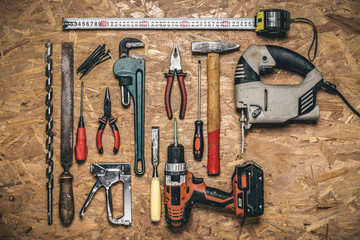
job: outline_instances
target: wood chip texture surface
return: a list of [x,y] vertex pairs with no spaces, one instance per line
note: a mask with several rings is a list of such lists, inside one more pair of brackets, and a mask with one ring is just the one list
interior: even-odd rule
[[[271,44],[286,47],[306,57],[312,38],[312,28],[304,23],[292,24],[286,38],[271,39],[258,36],[252,31],[199,31],[128,30],[62,31],[62,17],[149,17],[233,18],[252,17],[261,9],[276,8],[289,10],[292,17],[305,17],[311,19],[318,28],[319,42],[318,55],[314,63],[324,76],[324,80],[334,83],[356,109],[360,109],[360,76],[359,72],[360,50],[360,1],[323,0],[287,0],[252,0],[248,1],[226,0],[197,1],[105,0],[34,0],[30,1],[2,0],[0,6],[0,239],[261,239],[360,239],[360,118],[356,117],[337,96],[323,91],[317,93],[317,102],[320,108],[320,118],[316,123],[294,122],[277,125],[254,126],[245,133],[245,153],[240,155],[240,131],[239,116],[234,107],[234,75],[237,62],[245,49],[252,44]],[[189,169],[196,177],[203,178],[207,185],[231,192],[231,174],[235,166],[251,159],[263,167],[265,182],[264,186],[265,212],[260,218],[239,219],[231,211],[200,205],[194,205],[188,224],[182,229],[170,229],[165,222],[163,207],[161,221],[155,224],[150,221],[151,143],[151,126],[160,126],[160,160],[159,171],[162,193],[164,184],[164,167],[167,157],[167,146],[173,142],[173,121],[168,120],[165,110],[164,97],[166,82],[163,74],[169,70],[171,51],[175,42],[179,46],[183,71],[187,73],[185,81],[188,98],[185,120],[178,120],[178,141],[185,146],[185,158]],[[88,208],[85,216],[81,220],[78,213],[96,180],[90,172],[90,164],[96,162],[131,162],[133,168],[134,154],[133,103],[128,110],[121,106],[120,88],[112,70],[113,64],[118,58],[118,47],[121,40],[127,37],[137,38],[145,43],[145,47],[129,51],[131,55],[144,55],[146,60],[145,94],[146,98],[145,119],[145,150],[146,172],[141,178],[132,173],[132,224],[128,227],[111,225],[107,219],[104,188],[98,191]],[[69,227],[62,226],[59,217],[59,176],[62,171],[60,163],[61,49],[61,42],[73,42],[75,69],[79,66],[99,44],[105,43],[111,51],[113,58],[96,67],[84,79],[84,114],[89,152],[85,164],[74,163],[70,170],[74,177],[75,219]],[[206,176],[207,150],[199,163],[193,159],[192,148],[195,121],[197,117],[198,59],[202,62],[201,118],[204,122],[205,149],[207,149],[207,102],[206,55],[192,55],[191,41],[225,41],[242,45],[240,50],[220,55],[220,96],[221,128],[220,141],[221,174],[216,177]],[[53,66],[54,172],[54,224],[48,227],[47,220],[45,144],[46,106],[44,46],[48,39],[53,43]],[[110,88],[113,116],[116,117],[121,139],[120,152],[114,156],[112,150],[114,141],[110,126],[106,127],[103,137],[104,155],[97,154],[95,138],[99,119],[103,113],[103,101],[106,87]],[[274,73],[262,79],[271,84],[293,84],[301,82],[302,77],[277,68]],[[74,84],[74,135],[76,132],[80,109],[81,80],[76,74]],[[112,189],[115,217],[122,215],[122,184]],[[176,80],[170,97],[175,117],[179,115],[180,93]]]

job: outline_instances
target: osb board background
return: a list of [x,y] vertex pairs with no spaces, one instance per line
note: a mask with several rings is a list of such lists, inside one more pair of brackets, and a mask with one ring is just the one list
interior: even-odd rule
[[[1,50],[0,69],[1,93],[0,182],[0,238],[5,239],[191,239],[360,239],[360,120],[334,95],[321,91],[316,96],[321,111],[318,123],[290,123],[277,126],[254,126],[246,135],[246,153],[240,155],[240,127],[234,106],[233,79],[236,64],[243,51],[251,44],[276,44],[296,51],[305,56],[312,38],[311,27],[301,24],[292,24],[286,39],[269,39],[261,37],[250,31],[62,31],[62,17],[252,17],[262,8],[280,8],[290,10],[293,17],[307,17],[316,23],[319,33],[319,52],[314,63],[323,74],[325,79],[337,85],[339,89],[358,110],[360,105],[360,78],[358,65],[360,57],[359,1],[267,1],[263,0],[241,1],[149,1],[61,1],[36,0],[32,1],[0,1],[1,20],[0,29]],[[174,43],[179,45],[183,69],[187,73],[186,84],[188,99],[186,118],[178,122],[178,141],[185,146],[188,169],[198,177],[203,177],[207,185],[231,192],[230,178],[235,165],[243,163],[244,159],[253,160],[263,167],[265,178],[265,213],[261,218],[241,220],[231,212],[199,205],[194,206],[187,226],[180,230],[170,229],[165,222],[163,209],[160,223],[152,224],[149,214],[149,199],[152,170],[151,163],[151,126],[160,126],[160,163],[159,170],[162,186],[167,147],[173,140],[173,122],[167,119],[164,107],[164,93],[166,82],[163,73],[168,71],[170,54]],[[146,55],[146,92],[145,145],[146,173],[141,178],[132,173],[132,224],[128,227],[111,225],[107,220],[104,189],[98,192],[91,203],[84,218],[80,219],[79,212],[95,180],[89,170],[90,162],[134,162],[133,109],[122,109],[118,84],[112,72],[112,67],[118,56],[118,44],[124,37],[136,37],[145,43],[145,49],[132,50],[131,54]],[[75,67],[79,66],[98,44],[106,43],[114,58],[95,68],[85,79],[84,113],[89,151],[88,158],[83,165],[74,164],[70,171],[74,176],[75,218],[71,226],[66,228],[61,225],[58,212],[59,176],[62,171],[60,159],[61,42],[75,42]],[[207,152],[201,162],[194,162],[192,155],[192,142],[197,110],[197,61],[202,59],[202,118],[206,124],[206,56],[192,56],[191,41],[217,40],[241,44],[240,51],[221,55],[221,176],[209,178],[206,173]],[[54,76],[54,162],[54,224],[48,227],[46,215],[45,140],[45,78],[44,45],[49,38],[53,44]],[[103,137],[105,152],[101,157],[96,151],[95,138],[99,118],[102,114],[105,87],[110,87],[113,115],[118,118],[117,124],[122,137],[119,155],[112,155],[113,136],[108,126]],[[302,81],[298,75],[279,70],[265,80],[270,83],[292,83]],[[75,76],[74,130],[75,134],[79,115],[81,81]],[[121,215],[122,191],[121,186],[113,190],[115,213]],[[177,83],[173,86],[172,101],[175,117],[179,114],[179,89]]]

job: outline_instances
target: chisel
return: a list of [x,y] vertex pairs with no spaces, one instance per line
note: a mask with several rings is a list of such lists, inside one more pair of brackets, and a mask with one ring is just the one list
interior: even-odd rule
[[151,182],[150,203],[150,212],[152,222],[156,222],[160,221],[161,213],[161,199],[160,182],[157,171],[157,167],[159,163],[159,127],[152,127],[152,156],[153,172],[153,176]]

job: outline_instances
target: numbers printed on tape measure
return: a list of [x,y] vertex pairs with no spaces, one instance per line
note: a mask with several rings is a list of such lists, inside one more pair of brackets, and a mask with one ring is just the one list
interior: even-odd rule
[[255,23],[253,18],[204,18],[138,18],[134,19],[128,18],[110,18],[106,19],[100,18],[63,18],[63,30],[86,29],[196,29],[212,29],[219,30],[223,29],[244,30],[255,30]]

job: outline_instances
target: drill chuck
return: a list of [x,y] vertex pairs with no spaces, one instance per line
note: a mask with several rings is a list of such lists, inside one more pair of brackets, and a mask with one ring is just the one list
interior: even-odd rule
[[168,148],[168,160],[166,164],[165,165],[165,185],[173,186],[174,185],[180,185],[184,183],[186,183],[187,165],[184,161],[184,147],[180,144],[171,144]]
[[170,163],[184,163],[184,149],[183,145],[179,144],[172,144],[168,146],[168,158],[167,162]]

